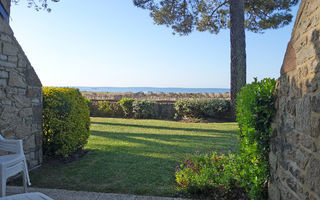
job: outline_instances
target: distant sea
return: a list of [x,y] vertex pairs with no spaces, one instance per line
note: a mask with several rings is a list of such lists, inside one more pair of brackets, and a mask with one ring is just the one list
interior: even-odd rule
[[118,93],[131,92],[136,93],[140,92],[147,93],[198,93],[223,93],[230,92],[230,89],[220,88],[168,88],[148,87],[75,87],[73,88],[77,88],[81,91],[100,92],[107,92]]

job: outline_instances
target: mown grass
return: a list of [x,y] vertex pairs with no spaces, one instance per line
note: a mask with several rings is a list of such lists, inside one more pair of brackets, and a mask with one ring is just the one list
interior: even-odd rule
[[176,165],[184,159],[185,155],[196,151],[205,152],[213,151],[222,152],[232,151],[236,152],[238,149],[237,127],[236,123],[186,123],[156,120],[143,120],[123,119],[101,118],[91,118],[92,122],[91,129],[91,134],[86,148],[89,152],[79,160],[67,164],[45,165],[41,168],[32,172],[31,177],[32,184],[36,187],[59,188],[77,190],[145,195],[168,196],[174,196],[178,193],[174,175]]

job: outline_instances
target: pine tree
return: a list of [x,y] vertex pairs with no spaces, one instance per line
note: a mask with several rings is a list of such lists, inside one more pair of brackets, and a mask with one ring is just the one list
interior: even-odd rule
[[288,25],[291,21],[293,16],[290,13],[290,8],[298,3],[298,0],[133,0],[134,5],[141,8],[150,10],[150,15],[156,24],[161,25],[165,25],[171,28],[174,32],[180,35],[188,35],[195,29],[199,31],[208,31],[211,33],[218,34],[220,30],[230,28],[231,54],[231,82],[230,86],[231,92],[231,104],[233,114],[235,110],[235,100],[237,94],[246,83],[246,54],[245,29],[255,32],[261,33],[265,30],[270,28],[275,29]]

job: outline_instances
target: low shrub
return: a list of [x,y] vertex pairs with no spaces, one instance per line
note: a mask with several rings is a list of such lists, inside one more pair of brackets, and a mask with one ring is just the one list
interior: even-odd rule
[[68,157],[72,153],[79,149],[83,148],[87,142],[89,136],[90,116],[89,110],[87,102],[77,89],[69,88],[63,88],[43,87],[43,152],[46,157]]
[[259,82],[255,79],[252,83],[245,86],[237,96],[236,118],[240,128],[240,136],[241,152],[242,156],[246,158],[247,163],[245,164],[249,167],[243,167],[243,177],[246,181],[246,189],[248,192],[251,199],[266,199],[268,196],[267,191],[267,187],[269,179],[269,165],[268,161],[269,147],[269,143],[271,136],[271,123],[276,111],[274,106],[275,100],[275,91],[276,81],[273,79],[264,79]]
[[133,104],[134,100],[131,98],[125,98],[127,97],[123,98],[119,101],[117,102],[121,107],[125,115],[125,116],[129,118],[133,116]]
[[223,154],[219,155],[214,152],[209,154],[201,154],[197,153],[187,156],[184,162],[178,165],[175,173],[176,181],[181,188],[193,196],[200,197],[210,197],[213,199],[240,199],[245,197],[245,191],[240,187],[241,181],[239,171],[238,159],[234,154],[225,155]]
[[110,110],[110,106],[108,101],[99,101],[98,104],[98,109],[101,113],[103,115],[107,115],[107,114]]
[[153,101],[145,100],[137,100],[133,102],[133,114],[135,118],[140,119],[154,119],[159,118],[158,112],[159,114],[159,108],[157,103]]
[[230,104],[228,100],[219,100],[215,99],[211,100],[199,99],[191,99],[187,100],[180,100],[175,103],[176,117],[177,119],[182,118],[199,118],[197,119],[206,118],[228,118],[229,116],[230,108]]
[[125,116],[125,114],[122,107],[118,104],[118,102],[116,103],[110,103],[110,106],[109,104],[110,108],[108,114],[106,117],[124,118]]

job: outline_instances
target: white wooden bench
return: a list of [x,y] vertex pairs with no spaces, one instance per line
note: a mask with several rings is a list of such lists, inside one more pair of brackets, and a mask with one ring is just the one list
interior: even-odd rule
[[53,199],[41,193],[37,192],[34,192],[30,193],[26,193],[14,195],[4,197],[0,198],[0,200],[53,200]]

